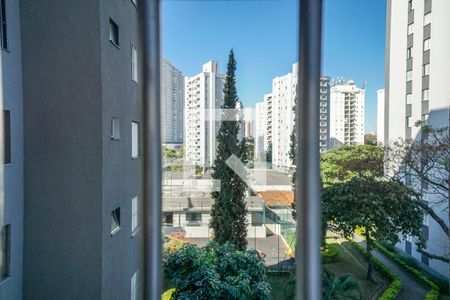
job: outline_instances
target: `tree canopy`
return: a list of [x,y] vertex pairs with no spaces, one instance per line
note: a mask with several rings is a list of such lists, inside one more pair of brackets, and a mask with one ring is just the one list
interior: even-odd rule
[[196,246],[191,244],[186,245],[169,255],[164,261],[164,273],[170,284],[175,290],[172,295],[172,299],[245,299],[249,300],[264,299],[271,299],[271,289],[270,285],[267,281],[266,269],[263,261],[255,250],[239,251],[236,246],[230,243],[220,244],[211,242],[201,249]]
[[364,229],[369,259],[368,278],[371,278],[371,273],[372,269],[370,253],[373,247],[373,239],[388,241],[392,243],[397,243],[399,239],[399,235],[405,237],[409,235],[419,236],[422,224],[423,217],[421,208],[414,202],[409,199],[415,192],[399,182],[380,180],[372,178],[360,178],[356,177],[349,180],[326,187],[323,192],[322,199],[323,218],[327,221],[328,229],[341,235],[346,238],[352,238],[356,229],[360,228]]
[[380,178],[384,176],[384,163],[383,161],[384,153],[381,147],[370,145],[359,145],[355,146],[349,145],[345,145],[338,148],[332,149],[322,154],[321,159],[321,174],[323,185],[326,186],[350,180],[354,178]]

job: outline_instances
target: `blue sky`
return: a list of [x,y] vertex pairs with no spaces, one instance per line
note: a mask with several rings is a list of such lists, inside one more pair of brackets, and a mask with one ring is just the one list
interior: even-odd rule
[[[263,99],[263,94],[271,92],[272,78],[290,72],[292,63],[297,62],[297,2],[292,0],[264,1],[166,1],[162,4],[162,38],[163,56],[167,59],[186,76],[191,76],[200,72],[202,64],[212,59],[220,61],[221,72],[225,72],[227,58],[230,48],[234,48],[238,66],[237,75],[238,93],[245,106],[252,106]],[[324,0],[323,74],[334,78],[338,76],[354,80],[360,87],[366,80],[366,132],[376,131],[376,90],[384,87],[385,24],[386,0]]]

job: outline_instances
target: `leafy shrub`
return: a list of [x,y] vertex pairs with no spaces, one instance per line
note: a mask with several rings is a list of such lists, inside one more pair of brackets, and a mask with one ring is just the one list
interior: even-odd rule
[[167,259],[164,259],[164,273],[171,286],[175,288],[171,299],[233,299],[256,300],[258,299],[271,300],[271,287],[267,280],[266,270],[263,260],[255,250],[244,251],[240,251],[232,244],[228,243],[221,245],[211,241],[209,244],[201,248],[191,244],[185,245],[178,250],[168,255]]
[[[379,300],[392,300],[396,298],[400,291],[402,287],[402,283],[399,277],[391,270],[385,265],[381,261],[374,257],[372,257],[373,264],[376,269],[383,275],[391,280],[390,284],[380,297]],[[354,241],[350,239],[350,243],[364,258],[368,259],[368,253],[364,248]],[[430,300],[432,299],[427,299]]]
[[408,264],[404,261],[399,258],[393,253],[389,251],[385,248],[379,243],[375,241],[374,245],[378,250],[393,261],[411,275],[428,288],[429,290],[425,298],[427,300],[437,300],[439,296],[439,287],[430,280],[427,276]]
[[339,254],[339,252],[337,244],[333,243],[334,244],[326,244],[325,248],[322,252],[321,250],[322,259],[323,263],[328,263],[335,262]]

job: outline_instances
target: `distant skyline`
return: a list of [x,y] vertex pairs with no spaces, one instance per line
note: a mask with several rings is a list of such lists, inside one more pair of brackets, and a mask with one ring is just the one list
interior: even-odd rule
[[[238,94],[245,107],[254,107],[256,102],[262,101],[264,94],[271,92],[272,78],[290,73],[292,64],[297,61],[297,1],[285,0],[279,1],[162,1],[162,44],[163,56],[168,60],[186,76],[191,76],[201,72],[202,65],[210,60],[219,60],[221,72],[225,72],[229,49],[234,49],[238,65],[237,74]],[[376,91],[384,87],[384,75],[386,2],[378,0],[324,0],[323,73],[331,78],[342,77],[353,80],[360,87],[367,81],[366,89],[365,132],[376,131]]]

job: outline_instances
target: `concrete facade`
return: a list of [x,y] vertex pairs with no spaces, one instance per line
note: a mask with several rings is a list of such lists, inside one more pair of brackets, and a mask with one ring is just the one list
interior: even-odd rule
[[351,80],[344,82],[337,82],[332,85],[330,93],[330,147],[337,147],[343,144],[356,145],[360,145],[364,144],[364,131],[365,119],[364,115],[365,99],[365,89],[356,87],[353,81]]
[[215,142],[220,123],[219,117],[215,110],[221,107],[223,100],[223,86],[225,78],[219,71],[219,65],[217,61],[210,61],[203,65],[203,72],[191,77],[185,77],[185,108],[184,115],[185,121],[184,125],[185,149],[185,154],[186,162],[203,168],[207,168],[211,166],[215,158],[216,146]]
[[[5,0],[6,24],[6,35],[7,45],[2,45],[0,52],[1,77],[0,94],[0,104],[3,110],[9,112],[10,120],[10,152],[4,146],[0,150],[0,157],[4,158],[5,150],[11,154],[10,162],[4,160],[0,175],[0,269],[6,274],[0,274],[0,299],[22,299],[23,239],[23,112],[22,66],[21,55],[21,41],[20,18],[19,1],[13,0]],[[0,111],[0,123],[2,127],[0,131],[0,137],[3,145],[7,145],[8,136],[4,134],[7,129],[7,117]],[[9,242],[5,243],[5,225],[9,225],[10,231]],[[10,254],[9,259],[5,256],[6,252]]]
[[[142,244],[139,227],[132,229],[132,198],[141,196],[141,167],[140,152],[132,158],[132,143],[137,143],[133,151],[137,151],[141,138],[132,141],[132,122],[142,125],[141,106],[140,70],[133,72],[132,60],[140,60],[141,48],[138,39],[137,9],[132,1],[49,1],[22,0],[21,15],[23,58],[25,158],[24,255],[24,299],[130,299],[133,288],[139,292],[141,284],[139,253]],[[120,207],[120,227],[112,233],[112,211]],[[112,23],[118,26],[118,44],[111,41]],[[137,49],[137,57],[132,57],[132,48]],[[134,274],[137,274],[136,286],[132,286]]]
[[384,117],[385,119],[385,94],[384,89],[379,89],[381,90],[377,90],[377,133],[376,131],[377,137],[377,143],[382,145],[384,144],[385,122]]
[[[264,96],[264,103],[267,117],[266,118],[267,129],[265,130],[264,147],[266,153],[271,146],[272,148],[272,166],[276,169],[289,169],[293,167],[291,158],[289,156],[291,140],[291,135],[294,127],[295,115],[294,108],[297,95],[298,71],[298,62],[292,65],[291,72],[282,76],[274,78],[272,82],[272,93]],[[330,78],[326,76],[321,76],[320,81],[320,98],[318,99],[320,107],[319,131],[320,151],[322,152],[329,148],[330,126]]]
[[[387,48],[385,94],[385,114],[384,143],[388,144],[403,139],[419,141],[423,138],[420,126],[414,126],[418,120],[436,127],[449,127],[450,75],[450,37],[447,32],[450,27],[450,2],[446,0],[406,1],[388,0],[388,6],[386,42]],[[423,230],[427,237],[427,251],[441,256],[450,252],[448,237],[432,218],[425,216]],[[424,255],[416,251],[415,239],[410,237],[400,243],[399,247],[418,260],[445,276],[449,277],[449,267],[447,263],[434,259],[429,259]],[[438,199],[436,195],[427,194],[426,190],[422,190],[424,198],[438,215],[448,224],[448,202],[440,205],[435,203]],[[421,189],[420,184],[414,188]]]
[[182,73],[166,60],[163,60],[162,67],[162,100],[161,104],[162,118],[162,143],[167,144],[183,144],[184,118],[183,114],[184,108],[184,77]]

